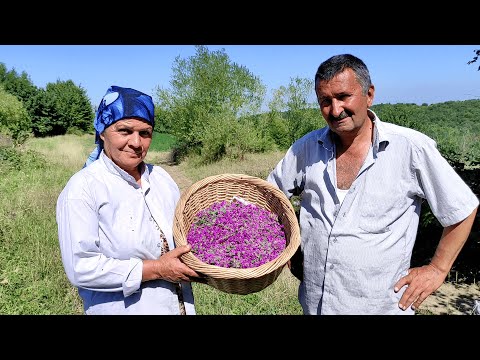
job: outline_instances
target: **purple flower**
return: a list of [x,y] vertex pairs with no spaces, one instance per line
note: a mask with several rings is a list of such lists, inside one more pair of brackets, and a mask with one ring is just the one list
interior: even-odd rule
[[209,207],[198,212],[187,236],[187,242],[192,245],[192,252],[202,261],[208,264],[229,268],[248,268],[257,267],[278,257],[286,246],[286,239],[283,227],[274,213],[255,205],[234,200],[230,202],[224,201],[214,203]]

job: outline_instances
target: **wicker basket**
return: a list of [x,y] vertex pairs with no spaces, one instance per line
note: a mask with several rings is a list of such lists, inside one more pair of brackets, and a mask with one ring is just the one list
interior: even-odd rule
[[298,222],[292,205],[286,196],[277,188],[265,180],[244,174],[222,174],[208,177],[195,183],[183,192],[176,208],[173,230],[174,240],[177,246],[186,245],[190,227],[199,211],[209,207],[214,203],[225,200],[230,201],[235,196],[261,207],[277,215],[280,223],[284,225],[284,230],[286,237],[286,247],[280,255],[275,259],[257,267],[240,269],[234,268],[226,268],[208,264],[201,261],[191,252],[182,255],[182,260],[195,271],[206,276],[206,283],[223,292],[243,295],[260,291],[274,282],[280,274],[288,261],[295,253],[300,244],[300,234]]

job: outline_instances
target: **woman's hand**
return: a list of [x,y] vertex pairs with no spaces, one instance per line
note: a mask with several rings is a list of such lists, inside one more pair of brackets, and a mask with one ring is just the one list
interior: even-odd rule
[[155,260],[143,260],[143,281],[158,279],[163,279],[175,283],[182,281],[190,281],[205,282],[204,276],[196,272],[181,261],[180,256],[191,251],[191,244],[186,244],[169,251]]

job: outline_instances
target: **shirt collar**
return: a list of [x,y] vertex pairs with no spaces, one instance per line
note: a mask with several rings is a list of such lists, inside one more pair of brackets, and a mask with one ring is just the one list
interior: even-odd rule
[[[120,177],[129,183],[135,186],[135,187],[139,187],[138,183],[136,182],[135,178],[122,169],[117,165],[105,154],[103,149],[100,155],[99,160],[101,159],[105,166],[107,170],[111,173]],[[147,167],[143,161],[141,164],[142,169],[141,171],[142,183],[149,184],[149,171]]]
[[334,144],[332,136],[334,134],[327,125],[327,126],[319,130],[317,137],[317,142],[321,145],[327,150],[331,151],[332,153],[334,150]]
[[[386,132],[384,124],[372,110],[368,109],[367,111],[370,118],[374,124],[374,132],[372,148],[375,156],[379,149],[384,150],[389,142],[389,136],[388,132]],[[333,152],[334,144],[333,138],[334,134],[327,125],[326,127],[321,128],[317,136],[317,141],[326,149]],[[383,142],[385,144],[382,146]]]
[[368,112],[370,117],[371,117],[374,124],[373,152],[375,157],[378,151],[382,151],[386,148],[389,143],[390,139],[390,134],[385,128],[384,124],[375,113],[375,112],[369,109]]

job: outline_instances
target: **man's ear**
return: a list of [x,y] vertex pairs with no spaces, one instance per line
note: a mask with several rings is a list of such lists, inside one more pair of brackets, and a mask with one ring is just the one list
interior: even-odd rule
[[373,84],[372,84],[369,89],[367,93],[367,107],[371,107],[373,103],[374,98],[375,88]]

